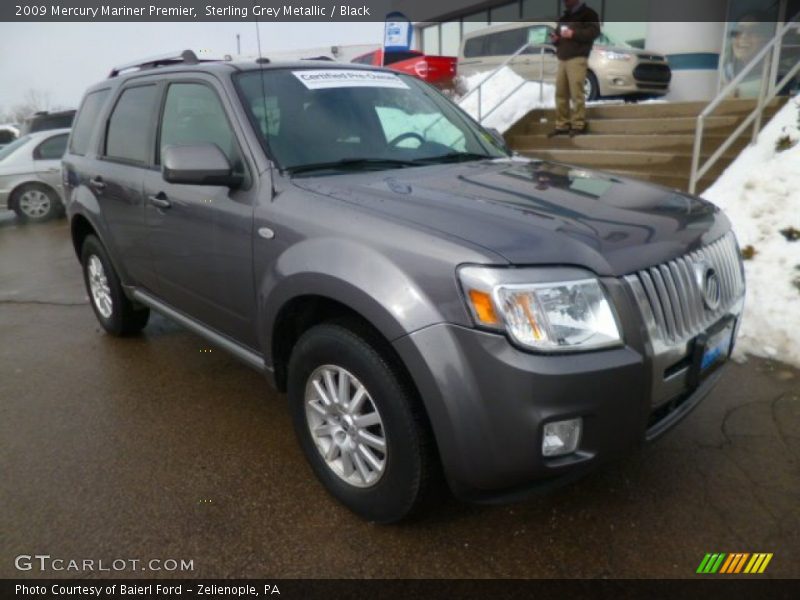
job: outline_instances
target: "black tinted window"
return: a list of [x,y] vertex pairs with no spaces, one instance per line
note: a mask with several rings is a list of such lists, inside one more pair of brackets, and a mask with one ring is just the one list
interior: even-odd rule
[[352,60],[353,63],[371,65],[373,60],[374,52],[360,57],[356,58]]
[[34,132],[43,131],[52,129],[69,128],[72,124],[74,114],[67,114],[65,115],[49,116],[34,120],[29,131]]
[[192,145],[208,143],[216,144],[225,154],[236,171],[243,172],[243,167],[236,139],[223,107],[216,93],[206,85],[195,83],[177,83],[169,85],[164,109],[159,148],[163,148],[170,145]]
[[467,40],[465,43],[464,52],[464,56],[467,58],[484,56],[484,43],[485,37],[478,37]]
[[150,133],[153,116],[156,111],[157,89],[156,85],[150,85],[130,88],[123,91],[110,117],[106,141],[106,156],[113,158],[142,163],[148,163],[150,156]]
[[100,90],[87,95],[83,102],[73,129],[70,144],[70,151],[75,154],[82,155],[86,153],[93,132],[101,110],[109,93],[109,90]]
[[62,157],[66,149],[68,134],[62,134],[50,138],[38,145],[34,151],[33,158],[39,160],[56,160]]
[[495,33],[487,36],[488,44],[488,49],[486,54],[490,56],[503,56],[512,54],[527,42],[527,31],[521,28],[512,30]]
[[384,65],[389,65],[406,60],[418,57],[422,55],[418,52],[412,51],[399,51],[395,52],[387,52],[385,58]]

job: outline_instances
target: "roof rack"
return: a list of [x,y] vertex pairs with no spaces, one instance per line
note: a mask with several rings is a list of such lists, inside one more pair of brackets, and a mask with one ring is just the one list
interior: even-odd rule
[[[174,52],[149,58],[118,66],[113,68],[109,74],[108,78],[113,78],[125,71],[136,69],[141,70],[178,64],[195,65],[201,62],[212,62],[219,59],[201,59],[191,50],[185,50],[181,52]],[[223,60],[231,60],[227,55]]]

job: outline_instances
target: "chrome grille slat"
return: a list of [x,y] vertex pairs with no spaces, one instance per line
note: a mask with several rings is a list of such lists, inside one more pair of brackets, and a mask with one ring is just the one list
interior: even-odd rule
[[[701,332],[722,316],[745,291],[738,248],[733,232],[709,245],[663,264],[644,269],[625,278],[630,285],[639,284],[634,295],[651,330],[651,335],[667,343],[676,343],[687,340]],[[695,265],[702,261],[707,261],[718,275],[722,301],[717,309],[711,310],[706,307],[703,297],[703,291],[696,280]]]
[[655,283],[664,314],[667,327],[666,332],[669,337],[674,339],[677,337],[674,312],[668,292],[662,276],[658,267],[649,269]]

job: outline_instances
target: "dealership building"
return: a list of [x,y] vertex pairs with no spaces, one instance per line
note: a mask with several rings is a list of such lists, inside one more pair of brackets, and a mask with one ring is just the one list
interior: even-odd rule
[[[603,24],[603,32],[611,39],[666,54],[673,74],[669,100],[699,100],[712,98],[718,91],[735,26],[739,20],[766,21],[774,35],[775,27],[800,12],[800,0],[586,0],[586,4],[597,11]],[[563,3],[558,0],[491,0],[487,1],[439,0],[432,2],[428,13],[420,15],[419,0],[397,0],[394,4],[401,12],[405,6],[418,20],[414,22],[413,46],[427,54],[458,55],[462,38],[468,33],[496,24],[519,20],[552,21],[563,12]]]

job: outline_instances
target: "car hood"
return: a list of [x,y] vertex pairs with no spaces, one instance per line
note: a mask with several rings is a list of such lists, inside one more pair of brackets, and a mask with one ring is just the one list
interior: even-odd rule
[[576,265],[585,267],[600,275],[618,276],[670,260],[717,239],[730,228],[730,223],[714,205],[699,198],[658,186],[558,163],[508,159],[371,172],[293,178],[293,183],[300,188],[360,206],[426,229],[457,237],[490,250],[516,265]]

